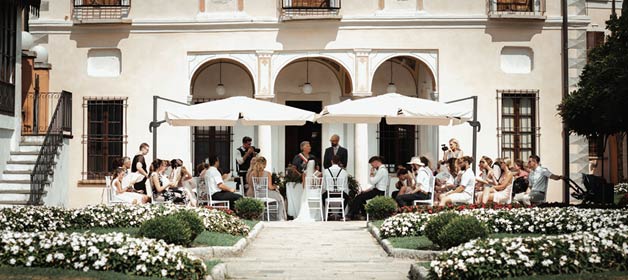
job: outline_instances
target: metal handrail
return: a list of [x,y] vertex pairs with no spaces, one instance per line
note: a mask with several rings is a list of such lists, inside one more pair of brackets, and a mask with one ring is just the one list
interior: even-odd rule
[[341,0],[282,0],[282,9],[286,9],[286,10],[290,9],[305,10],[317,9],[318,10],[322,9],[327,10],[337,10],[341,8]]
[[53,172],[53,168],[58,150],[62,143],[66,132],[71,133],[72,127],[71,123],[72,117],[72,97],[70,92],[63,91],[53,114],[49,125],[41,148],[31,175],[31,188],[28,205],[41,205],[45,186],[50,183],[48,178]]

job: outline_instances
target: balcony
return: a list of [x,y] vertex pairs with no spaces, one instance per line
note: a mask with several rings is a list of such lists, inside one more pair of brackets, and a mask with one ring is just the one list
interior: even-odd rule
[[341,6],[341,0],[280,0],[282,9],[281,14],[282,20],[295,20],[318,19],[340,19],[339,13]]
[[492,19],[520,19],[545,20],[545,0],[487,0],[488,16]]
[[73,18],[76,23],[130,23],[130,19],[128,17],[131,5],[131,0],[73,0]]

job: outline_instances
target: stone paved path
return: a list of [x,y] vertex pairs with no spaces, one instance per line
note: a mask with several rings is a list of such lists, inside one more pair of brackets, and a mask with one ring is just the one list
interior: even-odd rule
[[273,222],[264,224],[264,228],[253,242],[239,258],[223,259],[227,266],[227,272],[230,279],[350,279],[354,280],[363,279],[406,279],[412,260],[396,259],[389,257],[373,237],[368,233],[364,220],[354,222],[319,222],[307,224],[301,224],[293,222]]

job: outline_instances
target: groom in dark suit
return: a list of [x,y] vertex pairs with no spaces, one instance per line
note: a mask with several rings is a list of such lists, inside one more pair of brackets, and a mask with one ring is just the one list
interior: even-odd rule
[[327,169],[332,166],[332,160],[333,156],[338,156],[340,159],[339,167],[340,166],[346,169],[348,164],[347,159],[348,161],[348,152],[346,148],[340,146],[339,143],[340,137],[337,135],[333,135],[330,140],[331,144],[331,147],[327,148],[325,151],[323,159],[323,165],[325,169]]

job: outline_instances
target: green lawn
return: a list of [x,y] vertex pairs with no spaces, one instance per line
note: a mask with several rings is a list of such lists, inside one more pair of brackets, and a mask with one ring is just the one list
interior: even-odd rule
[[206,265],[208,274],[211,274],[211,269],[212,271],[213,267],[222,262],[222,261],[215,259],[211,259],[213,260],[206,260],[204,261]]
[[383,224],[384,220],[374,220],[376,221],[372,221],[373,226],[377,227],[378,229],[381,228],[382,224]]
[[26,267],[22,267],[0,266],[0,279],[9,280],[31,280],[35,279],[40,280],[54,279],[75,280],[114,280],[121,279],[140,280],[165,279],[163,278],[147,277],[133,276],[121,273],[108,271],[91,271],[85,272],[73,270],[68,270],[56,268]]

